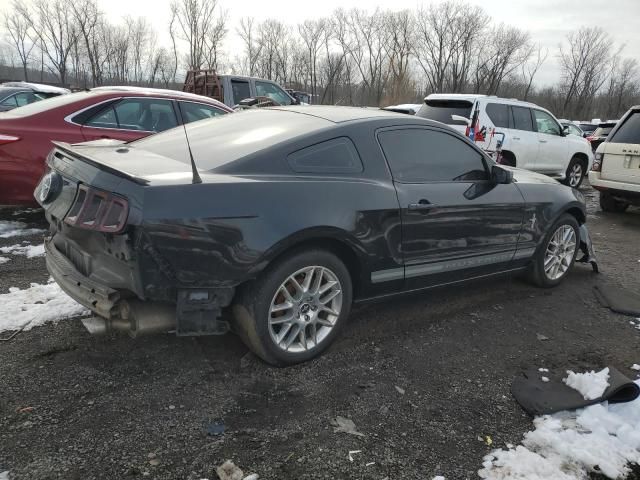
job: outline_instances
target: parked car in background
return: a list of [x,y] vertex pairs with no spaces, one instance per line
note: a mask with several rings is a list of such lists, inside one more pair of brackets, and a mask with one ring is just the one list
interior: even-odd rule
[[416,116],[442,122],[473,138],[479,147],[487,151],[497,151],[499,142],[501,147],[499,162],[506,165],[523,168],[551,176],[572,187],[579,187],[589,169],[593,158],[593,153],[587,140],[566,133],[556,118],[547,110],[532,103],[483,95],[449,94],[430,94]]
[[63,88],[40,84],[21,82],[5,82],[0,85],[0,112],[7,111],[26,105],[49,98],[70,93],[70,90]]
[[560,120],[560,123],[566,133],[578,136],[582,138],[586,138],[586,133],[575,124],[573,122]]
[[[234,313],[232,327],[258,356],[275,365],[286,365],[309,360],[327,348],[345,326],[352,303],[499,274],[528,271],[533,283],[547,288],[557,285],[568,275],[581,244],[589,243],[583,194],[539,174],[497,165],[473,143],[443,124],[408,115],[363,108],[306,106],[258,109],[193,124],[125,145],[104,146],[59,144],[49,157],[49,171],[34,192],[52,228],[45,242],[47,268],[63,290],[98,316],[84,322],[93,333],[119,329],[135,334],[174,330],[179,335],[221,334],[229,328],[222,311],[229,305]],[[185,130],[191,149],[186,148]]]
[[612,131],[615,126],[617,122],[600,122],[597,127],[591,134],[586,137],[590,143],[593,151],[595,152],[600,144],[604,142]]
[[130,87],[103,87],[53,98],[18,108],[0,115],[0,205],[34,204],[33,191],[44,170],[46,156],[52,148],[54,140],[73,143],[102,139],[134,140],[187,123],[232,112],[230,108],[210,98],[176,91]]
[[587,136],[591,134],[596,130],[597,126],[597,124],[595,124],[587,122],[579,122],[575,124],[581,129],[581,130],[587,134]]
[[383,110],[411,115],[415,115],[422,106],[422,104],[401,104],[399,105],[394,105],[388,106],[383,108]]
[[283,106],[300,104],[298,100],[291,96],[285,89],[275,82],[263,78],[232,75],[219,75],[213,70],[190,70],[187,74],[183,87],[183,91],[213,98],[232,108],[238,105],[245,99],[259,97],[268,97],[277,105]]
[[592,169],[589,175],[590,184],[600,192],[600,207],[607,212],[623,212],[631,205],[640,205],[640,106],[634,106],[617,123],[608,136],[597,148]]

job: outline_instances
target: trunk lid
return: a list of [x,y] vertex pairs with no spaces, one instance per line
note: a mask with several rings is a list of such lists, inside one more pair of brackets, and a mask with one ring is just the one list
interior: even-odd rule
[[601,172],[601,178],[605,180],[617,181],[627,183],[635,183],[640,184],[640,144],[616,143],[606,142],[601,144],[597,151],[603,155],[603,160]]

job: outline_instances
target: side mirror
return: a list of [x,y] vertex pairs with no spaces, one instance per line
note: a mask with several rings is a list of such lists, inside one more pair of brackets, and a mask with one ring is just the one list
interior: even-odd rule
[[569,135],[569,127],[567,126],[563,126],[561,132],[561,136],[565,136]]
[[471,124],[471,120],[465,117],[458,115],[452,114],[454,115],[451,115],[452,120],[457,121],[463,122],[468,126],[472,125]]
[[513,172],[505,169],[497,165],[493,165],[491,172],[491,181],[495,184],[509,184],[513,182]]

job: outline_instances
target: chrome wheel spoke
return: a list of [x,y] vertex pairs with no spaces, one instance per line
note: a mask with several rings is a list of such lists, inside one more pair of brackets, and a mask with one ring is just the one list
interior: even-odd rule
[[574,256],[577,242],[575,230],[570,226],[565,224],[559,227],[552,236],[546,249],[543,263],[543,267],[546,277],[552,280],[556,280],[562,277],[569,269]]
[[313,349],[320,345],[335,326],[340,316],[342,309],[342,287],[338,278],[331,270],[323,266],[308,266],[295,272],[285,279],[276,292],[271,302],[269,310],[268,327],[270,336],[275,345],[282,350],[292,353],[298,353]]

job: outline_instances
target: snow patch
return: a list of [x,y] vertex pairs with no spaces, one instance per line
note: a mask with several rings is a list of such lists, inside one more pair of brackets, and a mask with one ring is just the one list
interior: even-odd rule
[[633,364],[630,368],[637,371],[640,371],[640,365],[636,364]]
[[4,471],[6,472],[0,472],[0,480],[9,480],[9,475],[8,477],[9,471]]
[[[611,479],[623,478],[630,473],[629,463],[640,463],[640,398],[632,402],[610,405],[606,402],[594,405],[572,412],[563,412],[534,418],[535,430],[525,434],[521,445],[507,450],[495,450],[484,458],[483,468],[477,472],[481,478],[488,480],[584,480],[590,472],[600,473]],[[640,386],[640,380],[636,382]]]
[[32,283],[30,288],[22,290],[14,287],[10,287],[8,294],[0,294],[0,332],[8,330],[29,330],[34,327],[50,322],[55,322],[65,319],[80,316],[88,313],[87,309],[73,300],[63,292],[51,278],[48,283],[44,285]]
[[22,222],[14,221],[0,221],[0,238],[8,238],[16,236],[21,236],[32,235],[45,232],[41,229],[31,228],[27,228],[27,224]]
[[0,253],[6,254],[21,255],[25,256],[29,258],[44,256],[45,254],[45,249],[44,244],[36,245],[28,245],[14,245],[6,247],[0,247]]
[[[10,259],[6,257],[0,257],[0,264],[3,264],[9,261]],[[1,476],[0,479],[1,480]]]
[[583,395],[585,400],[593,400],[601,397],[608,386],[609,373],[609,369],[605,368],[599,372],[592,371],[583,373],[575,373],[572,371],[567,371],[568,377],[562,380],[566,385],[576,390]]

